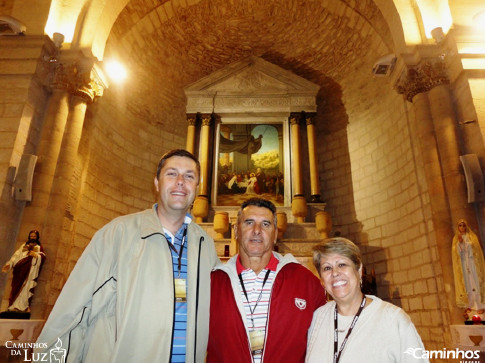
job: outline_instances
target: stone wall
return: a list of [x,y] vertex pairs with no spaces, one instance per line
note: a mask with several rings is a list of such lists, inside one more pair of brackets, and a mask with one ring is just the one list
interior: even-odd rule
[[[52,53],[53,47],[47,37],[39,36],[13,36],[9,37],[0,37],[0,191],[0,239],[1,243],[0,252],[0,262],[3,266],[20,243],[27,240],[27,235],[18,235],[20,220],[26,201],[16,201],[13,196],[13,185],[18,167],[22,154],[35,154],[37,145],[40,135],[43,114],[48,93],[45,86],[46,82],[48,64],[42,58]],[[4,290],[7,280],[7,276],[2,274],[0,278],[0,291]]]
[[431,211],[420,156],[413,141],[413,127],[414,117],[411,105],[395,93],[376,83],[373,87],[383,87],[382,93],[368,100],[366,108],[352,107],[353,99],[347,99],[348,126],[324,135],[324,146],[320,152],[322,194],[333,219],[332,235],[337,232],[359,244],[363,253],[364,262],[368,271],[375,270],[379,297],[402,307],[411,317],[428,348],[441,349],[444,345],[443,327],[446,316],[442,316],[440,309],[440,296],[443,292],[443,285],[431,218]]

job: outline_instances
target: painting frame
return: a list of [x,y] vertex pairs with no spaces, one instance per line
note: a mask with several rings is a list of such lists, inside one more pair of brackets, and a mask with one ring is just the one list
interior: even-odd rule
[[[272,201],[276,206],[281,207],[291,205],[291,175],[290,160],[289,125],[287,117],[257,117],[253,118],[243,117],[222,117],[216,127],[215,148],[213,163],[211,203],[214,206],[222,206],[227,207],[238,206],[246,199],[253,197],[261,197]],[[241,141],[241,133],[244,140],[244,129],[246,129],[246,136],[249,141],[246,146],[241,145],[243,152],[233,151],[230,165],[221,162],[221,154],[228,154],[221,151],[227,150],[227,139],[234,141]],[[275,130],[278,136],[278,151],[279,162],[278,167],[271,163],[271,168],[265,168],[262,159],[266,159],[269,152],[274,160],[274,154],[268,151],[267,140],[274,136]],[[248,152],[252,154],[251,161],[237,161],[240,154],[247,159]],[[233,180],[227,179],[229,173],[236,174],[237,178]],[[230,137],[222,137],[229,130],[235,134]],[[266,132],[260,133],[262,128],[270,131],[265,139]],[[261,144],[258,150],[258,140]],[[253,188],[251,191],[251,183],[253,183]],[[253,130],[257,135],[252,135]],[[260,178],[262,173],[265,178]],[[267,155],[261,156],[264,152]],[[251,129],[251,134],[247,131]],[[259,157],[260,161],[255,161]]]

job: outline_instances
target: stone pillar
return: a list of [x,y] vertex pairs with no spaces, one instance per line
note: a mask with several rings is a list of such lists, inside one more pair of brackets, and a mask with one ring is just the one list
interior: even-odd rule
[[201,171],[199,187],[199,193],[194,202],[192,213],[194,215],[196,223],[201,223],[208,214],[209,209],[208,196],[208,169],[209,145],[210,131],[211,115],[202,115],[202,125],[200,135],[200,152],[199,159]]
[[292,173],[293,191],[294,193],[292,203],[292,211],[297,223],[303,223],[307,213],[307,205],[303,194],[302,183],[302,178],[300,156],[300,136],[299,123],[301,118],[301,114],[290,114],[291,136],[291,161]]
[[[401,77],[397,86],[397,91],[404,94],[407,100],[413,103],[415,114],[415,128],[417,135],[415,135],[424,165],[424,170],[432,212],[432,219],[444,286],[444,295],[442,301],[450,314],[442,314],[448,321],[444,321],[445,325],[462,323],[463,319],[460,311],[456,306],[451,254],[453,231],[453,220],[456,208],[456,201],[462,199],[459,195],[455,197],[451,194],[460,194],[466,197],[466,190],[460,188],[456,181],[458,172],[456,163],[459,163],[458,142],[450,117],[450,109],[441,103],[451,101],[443,96],[443,90],[449,82],[446,76],[443,64],[437,60],[433,62],[424,62],[416,67],[409,68],[406,74]],[[444,107],[441,112],[440,107]]]
[[186,150],[193,154],[194,154],[195,142],[196,121],[196,115],[192,114],[187,114],[187,120],[188,124],[187,135]]
[[473,226],[477,226],[476,217],[472,207],[468,202],[466,180],[462,170],[461,160],[460,162],[459,138],[457,132],[457,124],[452,106],[453,102],[450,95],[450,91],[447,85],[438,85],[430,90],[428,95],[431,107],[431,111],[433,118],[434,126],[444,178],[445,185],[448,192],[448,198],[451,216],[454,226],[460,218],[464,218]]
[[[36,296],[32,304],[32,314],[45,316],[48,312],[48,294],[51,289],[51,285],[58,283],[54,275],[64,276],[68,268],[71,227],[74,218],[72,209],[69,204],[75,169],[78,158],[78,149],[82,133],[87,105],[92,102],[94,98],[102,95],[104,86],[106,87],[91,68],[85,69],[77,63],[74,63],[74,67],[69,80],[69,90],[71,94],[68,116],[66,124],[50,193],[49,203],[44,212],[42,239],[48,260],[39,279],[42,283],[36,291]],[[37,312],[43,308],[44,312]],[[85,63],[82,59],[79,63]]]
[[311,192],[311,203],[321,203],[320,196],[319,178],[318,167],[318,162],[317,151],[315,147],[315,129],[313,121],[313,117],[307,114],[305,118],[306,118],[307,131],[308,147],[309,161],[310,172]]
[[25,207],[22,219],[23,221],[19,233],[21,237],[27,236],[29,231],[37,228],[40,232],[42,241],[44,241],[42,227],[46,210],[49,203],[50,194],[61,146],[64,131],[69,111],[68,75],[71,71],[70,67],[66,67],[62,64],[58,64],[54,72],[53,82],[51,83],[52,93],[49,99],[44,118],[44,121],[37,153],[38,159],[35,170],[35,175],[32,186],[32,202]]

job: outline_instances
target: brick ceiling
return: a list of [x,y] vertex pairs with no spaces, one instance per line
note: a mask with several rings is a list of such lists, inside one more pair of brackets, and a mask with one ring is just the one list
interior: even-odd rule
[[114,24],[107,46],[107,54],[121,55],[129,66],[132,77],[131,91],[138,103],[138,109],[144,105],[152,110],[155,105],[160,105],[160,109],[151,111],[161,117],[162,105],[184,103],[183,88],[216,70],[250,55],[258,56],[322,86],[320,112],[327,108],[341,103],[343,89],[347,92],[361,90],[372,76],[371,71],[373,63],[381,56],[392,53],[393,45],[388,25],[372,0],[329,0],[325,1],[291,0],[203,0],[188,6],[184,0],[167,2],[154,0],[132,0],[127,5]]

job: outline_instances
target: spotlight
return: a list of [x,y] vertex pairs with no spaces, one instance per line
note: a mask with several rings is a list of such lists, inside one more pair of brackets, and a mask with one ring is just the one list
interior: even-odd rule
[[116,61],[108,61],[104,66],[104,68],[109,77],[112,81],[116,83],[120,83],[126,79],[127,75],[127,73],[125,67],[120,63]]

